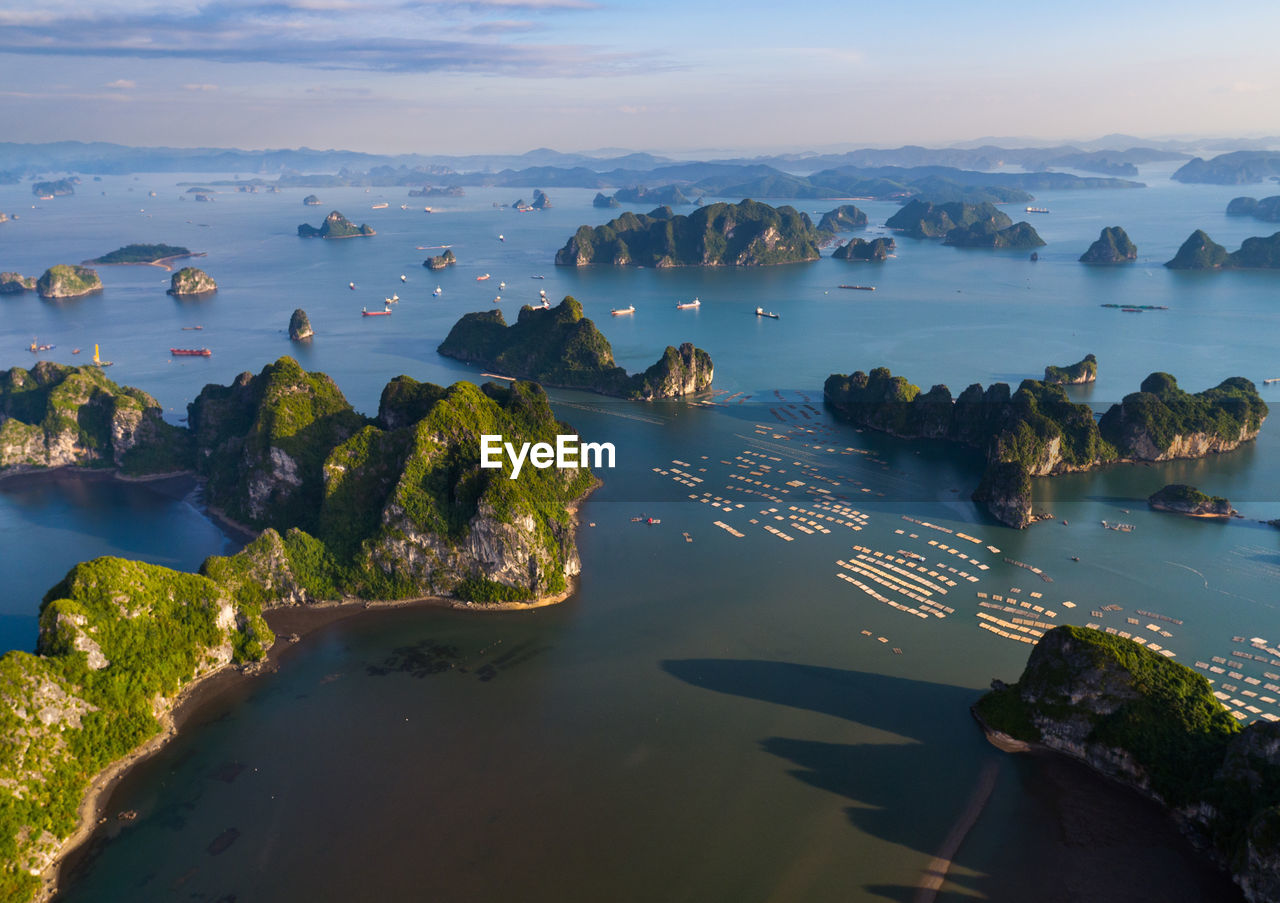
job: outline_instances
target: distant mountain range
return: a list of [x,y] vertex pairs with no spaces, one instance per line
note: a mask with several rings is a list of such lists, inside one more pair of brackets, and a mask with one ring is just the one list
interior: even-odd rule
[[[1031,190],[1078,188],[1136,187],[1137,164],[1191,159],[1171,142],[1099,148],[1100,141],[1042,147],[1004,147],[989,143],[941,148],[907,146],[891,149],[865,148],[836,153],[810,152],[688,161],[647,153],[609,149],[589,154],[538,148],[519,155],[380,155],[353,151],[307,148],[254,150],[211,148],[136,147],[100,142],[0,143],[0,182],[68,173],[99,175],[145,172],[236,173],[288,186],[373,185],[383,186],[460,185],[607,188],[678,185],[700,194],[751,197],[928,197],[934,200],[1018,202]],[[1280,138],[1239,141],[1234,147],[1280,144]],[[1114,142],[1127,142],[1126,136],[1108,136]]]

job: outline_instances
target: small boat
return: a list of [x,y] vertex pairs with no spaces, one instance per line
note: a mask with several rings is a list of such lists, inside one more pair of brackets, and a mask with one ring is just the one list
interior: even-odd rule
[[649,525],[657,525],[661,524],[661,520],[657,518],[650,517],[645,521]]
[[500,242],[501,241],[505,241],[505,238],[503,234],[499,234],[498,238]]
[[185,331],[196,330],[203,330],[204,327],[201,325],[197,325],[193,326],[185,326],[180,328]]
[[491,278],[491,275],[487,273],[475,277],[477,281],[485,281]]
[[192,349],[174,348],[170,348],[171,355],[176,356],[194,356],[207,357],[211,356],[211,350],[207,348]]
[[442,289],[438,284],[433,293],[432,292],[433,296],[438,297],[443,294]]
[[499,295],[494,297],[493,302],[494,303],[500,303],[501,301],[501,296]]
[[634,305],[630,305],[626,308],[618,309],[611,309],[610,313],[613,317],[633,314],[635,310]]
[[506,287],[506,283],[504,281],[500,281],[499,285],[499,289],[503,291]]
[[402,274],[400,277],[402,283],[406,282],[408,280],[407,279],[406,275]]
[[362,316],[366,317],[379,316],[389,316],[392,312],[389,308],[382,311],[368,311],[367,308],[362,308]]
[[389,207],[389,203],[384,202],[371,205],[371,209],[377,210],[380,209],[385,209]]
[[1266,385],[1274,384],[1280,382],[1280,378],[1263,378],[1263,384]]
[[99,345],[95,343],[92,364],[101,367],[111,366],[114,362],[102,360],[99,353]]
[[77,355],[81,353],[81,349],[79,348],[75,348],[71,351],[73,355]]
[[876,290],[875,286],[842,284],[837,287],[843,289],[851,290],[874,291]]
[[434,213],[433,208],[429,206],[425,206],[424,208],[424,212],[427,213]]
[[1043,207],[1035,207],[1029,206],[1025,208],[1025,212],[1030,213],[1048,214],[1051,211],[1047,208]]
[[756,307],[755,312],[756,316],[765,318],[780,319],[779,314],[772,312],[766,312],[760,307]]
[[356,286],[354,282],[349,282],[349,289],[353,290],[357,287]]
[[403,204],[399,206],[401,210],[408,210],[409,208],[407,204]]
[[534,275],[530,278],[540,280],[545,279],[545,275]]
[[676,308],[677,310],[696,309],[700,307],[700,299],[696,297],[690,302],[677,303]]

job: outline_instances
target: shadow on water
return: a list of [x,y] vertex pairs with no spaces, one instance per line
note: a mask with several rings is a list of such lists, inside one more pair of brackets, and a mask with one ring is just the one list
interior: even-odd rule
[[[772,661],[693,659],[664,661],[665,672],[698,688],[828,715],[897,735],[909,742],[837,743],[780,737],[763,738],[759,748],[796,766],[790,773],[800,781],[853,802],[845,811],[851,825],[860,831],[931,856],[939,852],[943,836],[965,808],[983,804],[970,795],[982,762],[996,756],[1000,769],[994,793],[956,854],[945,884],[936,896],[913,885],[864,884],[865,891],[899,903],[955,903],[966,900],[1114,903],[1138,901],[1243,901],[1232,881],[1197,855],[1160,807],[1075,762],[1053,754],[1007,755],[991,749],[978,753],[958,740],[966,729],[978,734],[967,710],[978,694],[965,688],[863,672]],[[922,820],[937,817],[937,832],[921,831]],[[973,771],[974,782],[956,781],[957,772]]]

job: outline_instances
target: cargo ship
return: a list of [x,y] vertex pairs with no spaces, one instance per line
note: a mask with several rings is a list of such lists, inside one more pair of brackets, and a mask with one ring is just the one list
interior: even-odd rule
[[211,356],[211,350],[207,348],[191,349],[171,348],[171,355],[176,356],[196,356],[207,357]]

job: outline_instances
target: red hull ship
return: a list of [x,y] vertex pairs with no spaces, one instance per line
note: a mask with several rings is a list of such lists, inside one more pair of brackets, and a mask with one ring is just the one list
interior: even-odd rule
[[211,356],[211,350],[207,348],[191,349],[171,348],[171,355],[178,356],[199,356],[206,357]]

